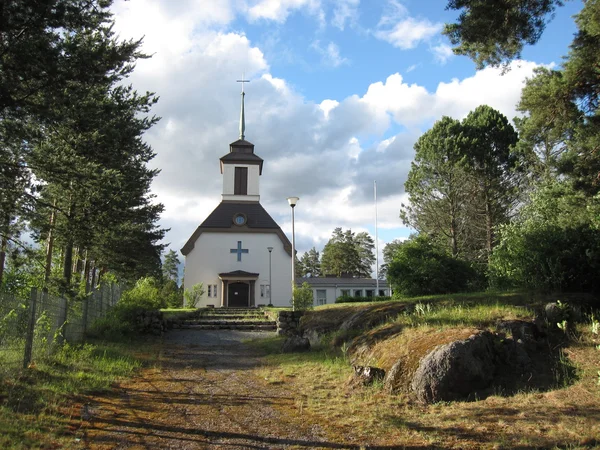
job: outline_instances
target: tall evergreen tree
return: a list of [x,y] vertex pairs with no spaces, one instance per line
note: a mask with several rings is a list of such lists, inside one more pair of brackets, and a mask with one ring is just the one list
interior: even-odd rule
[[177,252],[173,250],[169,250],[169,252],[164,256],[164,260],[162,264],[162,271],[164,280],[172,280],[178,283],[179,269],[180,261],[178,257]]
[[302,277],[319,277],[321,274],[321,269],[320,256],[318,251],[313,247],[308,251],[304,253],[300,261],[302,272]]
[[454,258],[465,252],[467,229],[469,222],[467,215],[467,203],[473,199],[474,180],[467,169],[465,151],[467,139],[463,125],[458,121],[448,117],[443,117],[429,130],[421,136],[415,144],[415,157],[404,188],[409,195],[410,205],[402,205],[400,216],[404,223],[423,233],[428,234],[442,240]]
[[519,197],[520,183],[521,178],[518,173],[519,163],[518,155],[514,148],[518,139],[517,134],[507,118],[496,110],[486,105],[478,107],[467,116],[463,122],[468,141],[465,150],[466,162],[475,179],[478,195],[473,204],[473,215],[482,217],[485,231],[485,248],[488,260],[495,243],[494,234],[494,227],[501,223],[507,222],[511,212]]
[[374,243],[372,238],[366,233],[362,232],[356,235],[349,229],[343,232],[341,226],[333,230],[332,237],[325,246],[322,253],[321,262],[321,272],[326,275],[332,275],[340,277],[343,275],[348,275],[354,277],[371,277],[371,266],[375,260],[373,253]]
[[498,65],[507,64],[511,59],[519,58],[525,44],[534,45],[541,36],[548,21],[552,19],[552,14],[556,7],[563,4],[563,0],[520,0],[500,1],[478,0],[450,0],[447,5],[447,9],[461,11],[456,23],[446,25],[444,32],[455,46],[454,53],[468,56],[481,68],[487,65]]

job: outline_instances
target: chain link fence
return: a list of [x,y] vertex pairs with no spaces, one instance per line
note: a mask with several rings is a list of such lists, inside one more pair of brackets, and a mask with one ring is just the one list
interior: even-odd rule
[[50,354],[55,346],[63,344],[64,342],[73,343],[81,342],[88,327],[96,320],[104,317],[120,298],[122,291],[121,287],[115,284],[103,284],[94,290],[83,300],[68,301],[64,298],[54,296],[33,288],[28,299],[20,299],[10,294],[0,293],[0,376],[5,376],[27,367],[34,361]]

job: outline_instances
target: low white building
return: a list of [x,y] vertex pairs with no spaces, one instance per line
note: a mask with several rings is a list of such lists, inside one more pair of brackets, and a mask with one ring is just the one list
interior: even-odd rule
[[[296,278],[296,283],[299,287],[303,282],[307,282],[311,287],[313,291],[314,305],[316,306],[334,303],[337,298],[341,296],[366,297],[381,296],[391,296],[391,291],[386,281],[373,279],[342,277],[303,277],[301,278]],[[377,292],[377,285],[379,289]]]
[[240,123],[240,139],[230,144],[230,152],[219,159],[223,183],[221,203],[197,228],[181,250],[185,258],[185,271],[184,286],[186,290],[199,283],[203,283],[205,292],[197,307],[250,307],[260,305],[290,306],[291,296],[291,243],[278,225],[260,204],[259,179],[263,169],[263,160],[254,153],[254,145],[244,139],[244,95],[242,91],[242,113]]

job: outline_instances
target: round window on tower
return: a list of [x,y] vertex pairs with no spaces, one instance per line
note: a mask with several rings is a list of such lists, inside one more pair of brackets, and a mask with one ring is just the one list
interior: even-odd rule
[[241,226],[246,224],[247,220],[246,215],[242,213],[236,213],[233,217],[233,223],[236,225]]

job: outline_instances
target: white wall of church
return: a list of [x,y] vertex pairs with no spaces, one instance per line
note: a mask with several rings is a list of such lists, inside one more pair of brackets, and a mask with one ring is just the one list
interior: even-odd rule
[[[255,285],[255,304],[269,304],[268,298],[260,298],[260,285],[269,285],[269,256],[268,247],[273,247],[271,258],[272,278],[272,303],[277,306],[290,306],[291,292],[291,256],[286,252],[280,239],[275,233],[263,233],[203,232],[196,241],[194,248],[186,255],[185,268],[185,289],[190,289],[193,285],[202,282],[206,291],[199,307],[210,305],[217,307],[221,306],[222,283],[217,274],[241,270],[252,273],[260,273]],[[247,249],[248,253],[241,254],[241,261],[237,261],[237,253],[230,253],[230,249],[236,249],[238,241],[242,241],[242,249]],[[216,297],[208,297],[207,285],[217,285]]]
[[[234,164],[223,164],[223,200],[244,200],[259,201],[259,165],[255,164],[247,165],[249,164]],[[244,167],[248,168],[248,184],[247,195],[245,196],[234,195],[235,167]]]

